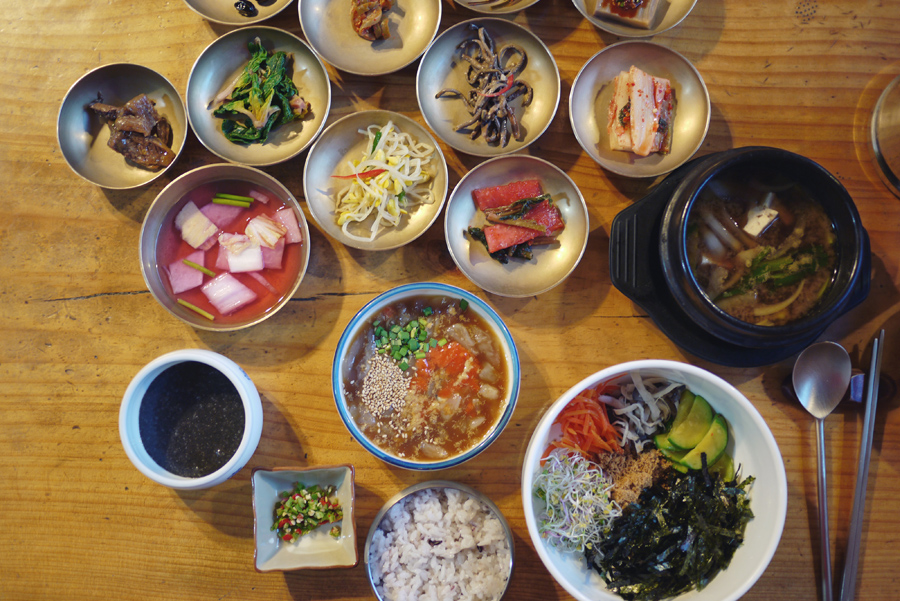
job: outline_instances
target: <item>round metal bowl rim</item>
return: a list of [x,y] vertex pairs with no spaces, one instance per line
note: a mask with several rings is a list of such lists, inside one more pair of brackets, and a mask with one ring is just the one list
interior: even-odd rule
[[325,231],[325,224],[320,221],[319,215],[313,209],[309,202],[310,195],[306,187],[309,180],[307,173],[311,158],[315,155],[320,143],[339,125],[346,121],[370,114],[375,115],[387,115],[395,122],[399,120],[413,123],[426,134],[435,149],[438,166],[438,174],[443,175],[444,185],[440,200],[432,218],[422,230],[410,238],[393,245],[375,248],[367,248],[366,243],[347,238],[337,239],[344,245],[355,249],[377,252],[397,249],[414,241],[426,233],[438,219],[448,198],[449,174],[446,158],[438,141],[428,127],[423,126],[410,117],[387,109],[370,109],[351,113],[343,116],[324,129],[309,148],[303,170],[303,189],[307,204],[314,221]]
[[[182,322],[196,329],[217,332],[228,332],[241,330],[256,325],[278,313],[290,300],[301,284],[308,268],[310,249],[309,230],[301,205],[287,187],[274,177],[254,167],[237,163],[217,163],[200,166],[185,173],[170,182],[154,199],[145,215],[138,238],[141,272],[146,286],[159,305]],[[219,171],[225,169],[250,171],[267,181],[273,192],[278,192],[281,199],[298,212],[298,224],[303,236],[301,252],[304,256],[300,266],[296,280],[290,290],[285,292],[283,300],[262,314],[258,318],[246,323],[229,324],[219,327],[212,326],[200,321],[193,323],[186,320],[180,315],[172,310],[157,297],[151,285],[147,269],[149,268],[141,251],[147,228],[147,218],[152,212],[163,194],[187,177],[203,171]],[[195,187],[218,180],[207,179],[199,183]],[[239,179],[238,175],[229,179]]]
[[[194,12],[210,22],[230,26],[251,26],[263,21],[273,18],[279,14],[291,4],[290,0],[286,2],[276,11],[271,14],[265,16],[247,17],[242,17],[242,20],[237,19],[233,20],[223,20],[214,18],[200,11],[188,0],[184,0],[185,4]],[[240,15],[236,10],[234,14]]]
[[[501,434],[510,420],[518,400],[521,372],[518,352],[512,335],[499,315],[484,301],[472,293],[452,285],[435,282],[419,282],[399,286],[379,294],[359,309],[344,329],[336,347],[332,364],[332,393],[340,418],[354,439],[375,457],[391,465],[414,471],[434,471],[456,466],[470,460],[488,448]],[[386,303],[389,298],[403,298],[416,294],[431,294],[435,293],[458,296],[479,307],[482,316],[494,325],[502,346],[508,352],[511,368],[507,405],[494,427],[485,438],[464,453],[436,462],[412,462],[391,455],[376,446],[364,436],[349,413],[343,395],[342,361],[349,346],[362,323],[378,307]]]
[[[685,163],[693,157],[702,146],[708,134],[711,117],[711,101],[709,92],[704,79],[694,64],[678,51],[663,45],[651,41],[634,39],[621,41],[603,48],[590,57],[581,68],[573,81],[569,94],[569,119],[572,130],[579,144],[595,162],[603,168],[618,175],[635,179],[655,177],[669,173]],[[656,47],[660,50],[674,55],[686,64],[694,74],[701,87],[705,104],[706,118],[702,134],[699,138],[698,142],[686,159],[679,165],[675,165],[643,175],[634,175],[618,167],[615,163],[608,165],[595,158],[588,149],[590,145],[583,141],[576,126],[574,113],[571,109],[578,82],[588,66],[606,52],[629,44],[636,44]]]
[[495,503],[486,495],[467,485],[461,483],[445,480],[432,480],[414,484],[395,494],[384,504],[375,516],[370,526],[363,549],[363,561],[365,565],[367,578],[377,599],[381,600],[372,578],[371,569],[371,563],[369,559],[371,544],[375,534],[378,530],[383,518],[389,510],[402,500],[422,490],[435,489],[454,489],[465,493],[486,505],[500,522],[504,530],[510,554],[509,564],[510,576],[505,585],[504,592],[507,590],[512,579],[512,574],[515,562],[514,538],[512,530],[503,514]]
[[267,167],[280,164],[295,158],[308,149],[321,135],[331,109],[332,95],[330,79],[326,68],[320,56],[306,41],[287,30],[271,26],[253,24],[246,27],[235,29],[220,36],[208,44],[197,57],[191,67],[186,86],[186,97],[191,85],[198,64],[212,47],[228,37],[240,35],[250,29],[275,31],[279,35],[285,35],[293,39],[308,50],[310,55],[315,59],[322,71],[327,82],[327,104],[324,108],[324,115],[318,127],[305,145],[288,156],[269,161],[241,162],[223,155],[210,147],[206,140],[198,134],[198,128],[194,125],[190,108],[190,104],[186,104],[185,113],[190,129],[194,132],[195,136],[208,151],[220,158],[233,164],[251,167]]
[[426,111],[422,110],[422,102],[420,92],[420,88],[418,84],[425,60],[440,38],[459,28],[477,22],[496,22],[519,29],[527,35],[531,36],[544,50],[550,58],[550,62],[556,74],[557,90],[553,110],[550,115],[545,126],[528,141],[521,146],[507,152],[490,152],[474,151],[461,147],[453,140],[447,140],[438,135],[447,145],[459,152],[473,156],[494,158],[521,151],[528,147],[541,137],[549,128],[558,112],[562,88],[562,83],[557,62],[549,48],[537,35],[518,23],[505,19],[489,17],[477,17],[455,24],[435,37],[431,44],[422,55],[422,59],[418,67],[416,77],[416,98],[422,116],[429,128],[436,134],[437,130],[429,120]]
[[71,84],[64,95],[57,113],[56,128],[56,134],[57,144],[66,163],[77,176],[89,183],[108,190],[127,190],[139,188],[153,182],[164,174],[176,163],[183,152],[187,136],[178,150],[175,157],[167,167],[161,169],[148,180],[133,185],[121,186],[108,186],[92,180],[79,172],[71,162],[64,149],[61,137],[61,121],[63,109],[73,90],[86,78],[99,71],[114,67],[130,67],[142,69],[150,72],[162,79],[171,89],[180,103],[185,117],[185,128],[190,128],[187,106],[181,94],[169,79],[156,70],[141,64],[118,61],[98,66],[83,74]]
[[573,4],[583,16],[597,28],[607,33],[621,37],[628,38],[647,38],[669,31],[682,23],[690,14],[696,5],[697,0],[692,0],[691,5],[682,17],[675,21],[667,27],[657,30],[645,30],[637,28],[626,28],[629,26],[622,25],[623,29],[611,29],[600,24],[602,20],[594,18],[581,9],[581,7],[577,1],[573,0]]

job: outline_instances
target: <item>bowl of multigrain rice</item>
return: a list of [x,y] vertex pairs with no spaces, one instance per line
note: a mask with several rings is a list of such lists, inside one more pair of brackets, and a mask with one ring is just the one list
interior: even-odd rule
[[376,297],[359,310],[346,327],[336,349],[332,371],[332,389],[339,415],[352,436],[372,455],[392,465],[413,470],[435,470],[456,466],[475,457],[493,443],[507,425],[516,405],[520,382],[520,367],[516,345],[499,315],[484,301],[468,291],[442,283],[426,282],[399,286]]
[[376,516],[369,531],[363,553],[367,574],[378,601],[393,601],[403,598],[482,601],[499,601],[503,596],[511,579],[514,562],[514,543],[511,529],[497,506],[485,495],[463,484],[445,481],[430,481],[411,486],[390,499]]

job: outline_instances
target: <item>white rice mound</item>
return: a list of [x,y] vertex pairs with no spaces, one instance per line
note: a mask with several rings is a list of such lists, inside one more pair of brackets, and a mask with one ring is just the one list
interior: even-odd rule
[[450,488],[423,489],[405,498],[386,513],[371,542],[369,560],[374,585],[384,601],[447,600],[496,601],[503,596],[510,573],[510,551],[503,526],[487,505],[461,491]]

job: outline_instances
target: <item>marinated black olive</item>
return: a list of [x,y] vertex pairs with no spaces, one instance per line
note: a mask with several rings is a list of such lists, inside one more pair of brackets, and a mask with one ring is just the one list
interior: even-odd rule
[[249,17],[253,17],[257,16],[258,12],[254,4],[248,0],[238,0],[234,5],[235,7],[242,16]]

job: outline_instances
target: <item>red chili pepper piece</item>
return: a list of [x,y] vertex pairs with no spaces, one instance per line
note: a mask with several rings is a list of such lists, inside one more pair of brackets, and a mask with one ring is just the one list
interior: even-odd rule
[[332,175],[332,177],[340,179],[353,179],[359,177],[364,179],[374,177],[386,172],[388,170],[380,168],[378,168],[357,174],[345,175],[337,176],[339,175]]
[[501,95],[505,93],[510,90],[513,85],[514,81],[514,77],[512,73],[510,73],[507,78],[507,83],[505,87],[498,91],[493,93],[485,94],[479,91],[478,94],[485,97],[496,97]]

